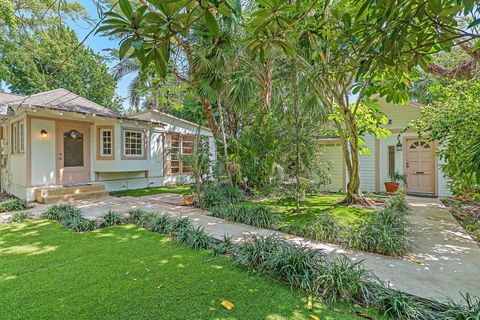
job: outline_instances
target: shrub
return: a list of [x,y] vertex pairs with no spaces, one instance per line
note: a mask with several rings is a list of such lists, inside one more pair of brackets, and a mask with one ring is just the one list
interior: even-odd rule
[[431,320],[438,319],[435,311],[436,307],[435,304],[430,301],[420,299],[397,290],[391,289],[385,286],[378,286],[375,288],[374,301],[374,305],[385,315],[394,319],[419,320]]
[[128,212],[128,221],[131,223],[137,224],[143,215],[147,214],[147,212],[141,209],[133,209],[129,211]]
[[166,232],[168,223],[169,223],[169,219],[164,215],[156,215],[150,222],[149,228],[148,228],[150,231],[162,233]]
[[174,238],[177,242],[185,244],[194,249],[204,249],[209,248],[212,244],[212,238],[208,235],[207,235],[202,227],[195,228],[188,226],[190,227],[183,227],[176,230],[173,235]]
[[404,189],[400,189],[394,196],[390,197],[389,198],[385,203],[386,208],[403,214],[407,212],[408,210],[408,206],[406,200],[406,196],[405,191]]
[[124,222],[124,218],[119,214],[112,210],[109,210],[103,217],[100,223],[100,227],[108,227],[123,224]]
[[375,212],[371,221],[363,223],[358,229],[353,232],[349,241],[349,246],[361,250],[394,256],[400,256],[406,254],[411,250],[412,244],[407,235],[406,229],[407,225],[405,216],[408,210],[404,193],[401,189],[398,194],[391,198],[387,201],[385,209]]
[[188,218],[179,218],[181,219],[170,218],[168,222],[165,229],[166,233],[167,233],[173,236],[176,232],[182,229],[191,227],[191,224]]
[[403,226],[395,224],[390,224],[379,221],[371,222],[363,223],[358,229],[354,231],[349,241],[349,246],[360,250],[395,256],[401,256],[409,252],[412,246],[411,242],[407,236]]
[[480,319],[480,298],[478,297],[473,298],[467,293],[465,294],[461,294],[463,298],[463,301],[457,302],[450,298],[448,298],[447,307],[444,311],[440,313],[442,315],[439,318],[446,320],[476,320]]
[[278,220],[278,216],[272,213],[272,211],[268,207],[256,204],[249,204],[244,203],[240,204],[222,207],[218,206],[212,209],[211,212],[213,216],[225,219],[231,221],[240,223],[244,223],[250,225],[261,228],[272,228]]
[[30,214],[29,213],[24,211],[19,211],[21,212],[16,212],[11,216],[10,221],[11,222],[17,222],[15,223],[21,222],[30,218]]
[[203,186],[201,201],[200,205],[202,208],[209,209],[218,206],[223,206],[231,204],[235,204],[240,202],[245,199],[244,192],[235,186],[230,183],[210,183]]
[[148,230],[149,230],[152,228],[152,224],[157,215],[155,213],[151,212],[144,212],[137,221],[136,223],[140,226]]
[[212,242],[211,247],[212,252],[214,257],[215,256],[222,255],[230,253],[234,251],[234,244],[231,237],[226,234],[225,233],[223,240],[221,241],[216,242]]
[[333,243],[340,241],[341,233],[342,233],[342,229],[337,220],[334,216],[329,213],[322,213],[318,218],[315,223],[312,227],[313,231],[313,238],[318,241],[334,242]]
[[72,216],[71,218],[65,221],[64,220],[64,225],[68,228],[72,230],[72,231],[81,232],[94,230],[96,227],[96,221],[87,219],[80,216]]
[[318,294],[324,298],[328,302],[334,304],[340,301],[355,301],[368,302],[371,296],[370,287],[371,274],[362,266],[362,262],[358,262],[354,263],[344,256],[341,256],[327,262],[323,273],[319,275],[317,279],[318,283]]
[[250,239],[246,240],[244,244],[235,248],[233,258],[237,263],[245,265],[276,278],[287,282],[292,286],[298,287],[308,292],[314,291],[314,281],[317,270],[321,264],[322,255],[305,247],[297,246],[289,243],[273,235],[265,237],[260,237],[254,236]]
[[45,218],[58,221],[62,223],[66,222],[75,217],[81,217],[81,213],[80,209],[68,204],[55,204],[51,206],[50,206],[43,215]]
[[3,212],[7,212],[25,210],[29,208],[28,203],[27,201],[22,199],[16,198],[11,198],[13,199],[9,199],[2,202],[0,202],[0,213]]

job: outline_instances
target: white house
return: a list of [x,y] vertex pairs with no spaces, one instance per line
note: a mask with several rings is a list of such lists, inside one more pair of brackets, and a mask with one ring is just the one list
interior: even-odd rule
[[63,190],[55,195],[72,196],[76,193],[85,192],[89,193],[142,188],[189,181],[191,168],[183,164],[181,158],[175,155],[192,153],[193,137],[198,134],[208,139],[211,161],[215,159],[215,141],[210,130],[179,118],[154,110],[127,116],[123,116],[64,89],[58,89],[28,96],[0,93],[0,139],[1,143],[0,176],[0,190],[28,200],[34,200],[36,191],[38,200],[39,189],[46,196],[49,190]]
[[[414,102],[407,105],[396,105],[388,103],[384,99],[379,99],[381,109],[389,120],[389,124],[385,127],[393,133],[386,139],[377,139],[372,135],[364,137],[367,146],[372,154],[360,156],[360,170],[361,190],[367,192],[385,192],[384,182],[389,181],[388,175],[397,171],[407,176],[406,193],[433,196],[442,196],[451,194],[447,184],[448,180],[441,168],[441,162],[436,155],[437,146],[435,142],[430,142],[418,136],[414,130],[408,127],[409,122],[419,118],[422,105]],[[331,168],[331,183],[326,187],[330,191],[345,191],[348,177],[342,154],[341,144],[338,138],[328,138],[322,139],[325,149],[324,155]]]

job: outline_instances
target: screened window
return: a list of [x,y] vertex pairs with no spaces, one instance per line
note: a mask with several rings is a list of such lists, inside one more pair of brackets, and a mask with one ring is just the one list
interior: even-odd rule
[[112,156],[113,152],[113,131],[110,129],[100,129],[100,155],[104,157],[107,156]]
[[17,152],[18,140],[18,135],[17,126],[16,124],[12,126],[12,152],[15,153]]
[[[189,155],[193,155],[194,151],[195,137],[192,135],[168,134],[167,138],[168,150],[166,153],[166,172],[169,174],[187,174],[192,172],[192,167],[188,163],[184,157]],[[208,146],[208,141],[201,138],[201,146],[204,147]]]
[[144,154],[144,131],[128,130],[124,130],[123,136],[124,144],[124,155],[134,157],[142,157]]
[[20,152],[24,152],[25,144],[24,124],[22,121],[19,125],[19,150]]
[[69,131],[64,132],[63,138],[64,148],[64,167],[79,167],[84,166],[84,148],[83,144],[84,138],[82,133],[74,129]]
[[395,172],[395,151],[396,147],[394,146],[388,146],[388,171],[389,175],[393,175]]

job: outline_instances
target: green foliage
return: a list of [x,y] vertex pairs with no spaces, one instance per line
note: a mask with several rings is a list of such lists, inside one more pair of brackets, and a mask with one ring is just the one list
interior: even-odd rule
[[102,218],[100,225],[101,228],[113,226],[122,224],[126,221],[125,220],[121,215],[116,212],[112,210],[109,210]]
[[24,211],[19,211],[21,212],[16,212],[11,216],[10,221],[15,223],[22,222],[30,218],[30,214],[28,212]]
[[435,312],[438,306],[427,300],[422,300],[411,295],[409,295],[400,291],[394,290],[380,286],[376,286],[374,292],[374,300],[373,304],[385,315],[393,319],[418,320],[424,320],[445,319],[443,318],[438,318],[439,315]]
[[222,206],[216,206],[212,208],[211,213],[213,216],[221,218],[226,220],[250,225],[261,228],[270,228],[274,227],[276,222],[279,220],[279,216],[272,213],[272,211],[268,207],[256,204],[242,203],[242,204]]
[[407,235],[406,225],[407,223],[405,217],[408,209],[406,203],[404,191],[399,191],[399,193],[387,201],[385,209],[375,212],[371,222],[363,223],[358,230],[354,230],[352,235],[348,242],[350,247],[366,251],[395,256],[402,256],[410,251],[412,244]]
[[322,212],[316,216],[314,223],[303,225],[288,225],[280,227],[278,230],[284,232],[316,240],[317,241],[333,243],[342,243],[342,238],[346,232],[344,226],[340,224],[338,220],[331,213],[327,212]]
[[194,228],[190,226],[186,227],[181,227],[173,232],[173,237],[177,242],[185,244],[190,247],[194,249],[205,249],[210,248],[213,243],[212,239],[209,235],[205,233],[203,227]]
[[446,162],[441,165],[444,172],[453,180],[449,188],[457,195],[471,195],[480,193],[480,151],[480,129],[477,125],[480,121],[480,107],[478,103],[480,96],[480,81],[476,80],[470,81],[457,81],[448,86],[438,87],[437,100],[421,109],[421,118],[414,123],[415,127],[424,134],[430,140],[438,142],[437,155]]
[[390,181],[395,182],[401,182],[406,183],[407,181],[407,176],[404,174],[399,173],[401,172],[396,171],[392,174],[388,174],[390,175],[388,177]]
[[7,212],[25,210],[29,208],[28,202],[25,200],[17,198],[13,198],[0,202],[0,213],[5,212]]
[[478,320],[480,316],[480,297],[473,297],[468,293],[462,294],[463,301],[458,302],[448,297],[447,307],[441,314],[441,319],[448,320]]
[[323,297],[331,304],[336,304],[341,301],[360,301],[367,304],[371,299],[371,294],[370,290],[371,284],[371,274],[363,267],[362,262],[352,262],[346,256],[342,256],[327,262],[322,273],[318,275],[317,281],[319,290],[318,294]]
[[60,88],[64,88],[106,107],[114,109],[120,108],[120,101],[115,101],[116,82],[108,71],[108,67],[104,58],[79,42],[74,31],[63,25],[47,23],[43,28],[32,33],[18,32],[11,39],[7,38],[0,41],[0,73],[7,86],[13,93],[30,94]]
[[93,220],[87,219],[80,216],[73,216],[69,218],[62,220],[62,224],[66,225],[65,226],[73,231],[79,232],[83,232],[90,231],[96,229],[96,222]]
[[133,209],[129,211],[128,212],[128,220],[130,223],[134,223],[136,224],[139,222],[143,215],[147,214],[147,212],[141,209]]
[[201,202],[200,206],[207,209],[209,208],[213,208],[217,206],[222,206],[239,203],[241,201],[245,198],[244,192],[230,183],[226,182],[221,183],[211,182],[203,186]]

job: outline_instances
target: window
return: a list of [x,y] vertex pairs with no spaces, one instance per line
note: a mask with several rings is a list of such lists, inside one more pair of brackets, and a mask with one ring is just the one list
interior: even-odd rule
[[80,167],[84,166],[84,137],[82,133],[76,130],[72,129],[73,130],[65,131],[63,135],[64,167]]
[[395,172],[395,152],[396,146],[388,146],[388,173],[390,176],[394,174]]
[[430,145],[424,141],[417,141],[413,143],[410,147],[410,149],[416,149],[418,147],[422,147],[426,149],[430,148]]
[[110,129],[101,129],[100,132],[100,154],[102,157],[111,156],[113,152],[112,143],[113,137],[112,130]]
[[12,127],[12,153],[17,153],[18,139],[17,140],[18,135],[17,126],[15,123]]
[[[167,139],[167,145],[168,149],[165,153],[166,157],[166,170],[165,170],[167,174],[187,174],[192,172],[192,167],[186,163],[186,162],[182,157],[189,155],[193,155],[194,149],[195,137],[192,135],[168,134]],[[208,142],[205,141],[207,140],[201,139],[202,147],[208,146]]]
[[20,152],[24,152],[25,144],[24,124],[23,122],[20,122],[19,125],[19,150]]
[[134,157],[139,158],[144,158],[144,147],[145,143],[144,138],[144,131],[124,129],[123,134],[123,155],[128,158]]

